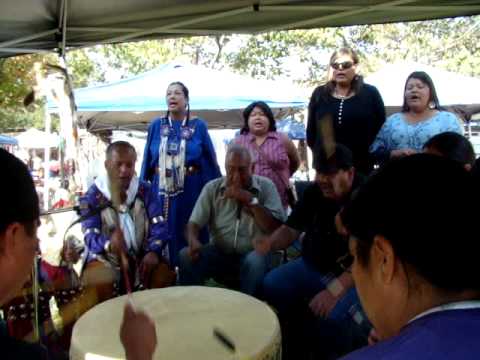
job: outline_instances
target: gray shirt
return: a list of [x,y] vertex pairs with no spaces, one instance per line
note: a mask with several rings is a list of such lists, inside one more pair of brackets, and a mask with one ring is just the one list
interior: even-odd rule
[[[266,235],[255,222],[251,214],[241,208],[236,200],[225,198],[223,194],[226,188],[226,179],[223,177],[208,182],[204,187],[196,203],[189,221],[201,227],[209,225],[210,242],[214,244],[226,253],[232,253],[245,254],[253,249],[252,241],[256,236]],[[285,213],[277,190],[273,182],[264,176],[252,175],[251,187],[248,189],[254,196],[258,198],[259,204],[269,211],[273,217],[282,222],[285,220]],[[237,232],[236,241],[235,238],[235,232]],[[238,230],[236,230],[238,221]]]

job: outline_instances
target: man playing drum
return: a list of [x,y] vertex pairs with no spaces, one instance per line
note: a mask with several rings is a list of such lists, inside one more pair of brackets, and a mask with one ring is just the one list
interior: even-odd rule
[[[257,254],[253,249],[252,240],[259,236],[271,233],[280,226],[285,217],[284,210],[278,193],[272,181],[262,176],[252,175],[254,163],[249,150],[240,145],[234,144],[229,147],[226,156],[226,177],[215,179],[205,185],[195,206],[187,226],[187,237],[189,246],[180,251],[180,285],[202,285],[206,279],[212,277],[216,279],[225,274],[231,275],[239,281],[241,291],[250,295],[255,295],[259,289],[269,264],[269,257]],[[211,243],[202,246],[198,239],[200,229],[208,223]]]
[[[37,229],[39,222],[39,203],[32,179],[26,166],[20,160],[4,150],[0,148],[0,163],[4,172],[0,178],[0,196],[4,202],[5,206],[0,207],[0,273],[6,275],[0,277],[0,306],[8,302],[20,290],[30,274],[35,255],[38,249]],[[153,322],[143,313],[134,311],[131,306],[126,306],[123,325],[121,329],[121,338],[129,360],[144,359],[150,359],[156,346],[155,328]],[[4,331],[0,331],[0,341],[2,352],[2,359],[25,359],[40,360],[49,359],[47,351],[39,345],[26,343],[12,338]]]
[[[136,287],[154,288],[172,285],[176,279],[174,273],[167,266],[169,235],[167,223],[163,217],[163,207],[155,192],[151,188],[149,184],[139,180],[135,173],[136,152],[133,146],[127,142],[118,141],[108,145],[105,164],[107,176],[99,176],[81,200],[82,216],[86,217],[82,224],[86,247],[86,265],[82,278],[86,286],[95,285],[97,300],[101,302],[113,296],[113,285],[122,285],[119,259],[122,253],[127,254],[130,272],[129,281]],[[66,258],[72,259],[67,248]]]

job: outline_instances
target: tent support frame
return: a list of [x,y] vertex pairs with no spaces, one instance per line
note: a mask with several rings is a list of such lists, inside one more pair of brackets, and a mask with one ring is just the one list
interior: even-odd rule
[[408,3],[414,2],[416,0],[397,0],[393,1],[390,1],[383,3],[370,6],[358,7],[356,9],[340,12],[335,14],[331,14],[313,18],[302,21],[289,23],[282,26],[268,29],[268,31],[274,31],[284,29],[301,28],[317,22],[320,20],[330,20],[358,14],[363,13],[370,11],[375,11],[379,9],[390,8],[398,8],[398,6]]

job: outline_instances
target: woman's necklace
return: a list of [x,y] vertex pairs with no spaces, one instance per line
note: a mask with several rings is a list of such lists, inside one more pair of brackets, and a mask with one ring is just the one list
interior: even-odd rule
[[337,121],[338,125],[342,125],[342,121],[344,102],[345,100],[351,98],[354,94],[354,93],[350,88],[346,94],[340,94],[337,88],[335,88],[333,93],[333,97],[340,100],[339,109],[338,107]]
[[189,122],[187,117],[185,117],[181,123],[180,130],[180,134],[178,134],[173,125],[171,117],[167,117],[168,122],[162,129],[162,135],[170,138],[170,134],[173,134],[175,138],[179,141],[182,139],[188,140],[192,137],[193,133],[193,129],[188,126],[188,122]]
[[341,100],[347,99],[355,95],[355,92],[351,90],[353,89],[348,89],[348,91],[344,94],[340,92],[337,88],[335,88],[332,95],[334,97]]

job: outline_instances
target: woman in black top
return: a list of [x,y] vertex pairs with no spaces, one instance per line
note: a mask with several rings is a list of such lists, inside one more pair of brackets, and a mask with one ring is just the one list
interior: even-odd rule
[[373,168],[373,162],[369,153],[369,147],[374,140],[385,119],[385,110],[383,101],[377,89],[373,86],[363,83],[363,77],[357,74],[359,59],[358,55],[351,49],[343,48],[334,52],[330,60],[329,74],[327,83],[318,87],[313,91],[309,105],[307,129],[307,144],[313,150],[323,146],[328,153],[328,144],[332,141],[346,145],[352,151],[354,158],[354,165],[357,170],[365,174],[369,174]]

